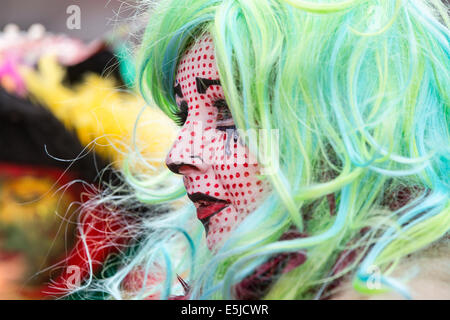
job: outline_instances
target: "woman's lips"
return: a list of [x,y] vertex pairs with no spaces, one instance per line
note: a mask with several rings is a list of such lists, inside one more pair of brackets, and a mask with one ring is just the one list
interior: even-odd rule
[[193,202],[197,209],[197,216],[200,221],[204,224],[205,228],[207,228],[209,223],[208,223],[210,218],[221,211],[230,204],[229,202],[224,200],[212,197],[202,193],[195,193],[193,194],[188,194],[189,199]]
[[211,203],[206,205],[202,205],[198,207],[197,208],[197,213],[198,219],[203,220],[219,212],[225,208],[229,204],[227,203],[223,203],[218,202],[214,203]]

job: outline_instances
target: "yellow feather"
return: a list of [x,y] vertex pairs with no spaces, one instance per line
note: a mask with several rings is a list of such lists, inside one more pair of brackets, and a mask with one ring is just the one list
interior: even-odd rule
[[[67,128],[76,132],[82,144],[86,146],[95,146],[95,151],[119,167],[124,159],[135,151],[133,141],[133,131],[140,112],[142,111],[137,127],[135,141],[136,148],[152,167],[160,168],[164,161],[165,156],[175,138],[176,127],[170,119],[155,107],[146,107],[146,103],[135,93],[120,91],[113,79],[101,77],[95,74],[88,74],[80,85],[69,87],[62,83],[66,71],[57,63],[54,57],[47,56],[40,59],[38,71],[24,67],[21,72],[31,97],[41,104],[49,108],[52,112]],[[136,164],[135,169],[139,171],[144,167]]]

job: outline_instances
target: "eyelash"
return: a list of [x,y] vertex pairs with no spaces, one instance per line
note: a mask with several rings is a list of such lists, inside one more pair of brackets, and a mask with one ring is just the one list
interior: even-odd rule
[[[226,121],[232,119],[232,115],[225,100],[223,99],[219,99],[213,102],[213,106],[217,108],[218,112],[217,117],[217,121]],[[179,110],[174,114],[175,120],[178,126],[183,126],[186,121],[188,114],[188,106],[186,102],[182,101],[179,107]],[[230,125],[217,126],[217,130],[225,131],[228,129],[235,129],[235,125],[234,124]]]
[[214,100],[213,104],[218,110],[217,120],[220,121],[231,119],[232,117],[231,113],[225,100],[224,99],[220,99],[215,101]]
[[179,110],[174,114],[175,118],[175,121],[178,126],[183,126],[186,121],[188,114],[188,107],[187,102],[183,101],[182,101],[180,105]]
[[[227,104],[226,100],[222,99],[219,99],[215,101],[214,100],[213,105],[218,109],[217,120],[218,121],[226,121],[232,119],[232,115]],[[230,125],[223,125],[215,127],[219,130],[224,131],[228,129],[235,129],[235,127],[234,123]]]

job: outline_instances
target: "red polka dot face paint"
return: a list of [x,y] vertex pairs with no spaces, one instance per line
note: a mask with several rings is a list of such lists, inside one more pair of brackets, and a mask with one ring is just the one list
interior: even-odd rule
[[170,170],[183,176],[187,193],[197,209],[197,216],[205,227],[209,249],[216,251],[238,224],[263,201],[270,189],[268,181],[260,179],[260,167],[249,151],[236,134],[234,123],[221,86],[214,51],[212,39],[207,35],[198,39],[184,54],[179,61],[174,88],[176,100],[179,110],[179,124],[183,126],[167,157],[166,162]]

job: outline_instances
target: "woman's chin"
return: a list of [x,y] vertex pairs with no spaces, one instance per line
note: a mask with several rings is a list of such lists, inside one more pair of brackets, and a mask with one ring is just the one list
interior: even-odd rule
[[205,225],[207,245],[210,251],[214,253],[218,251],[229,238],[234,228],[240,223],[242,218],[243,218],[242,214],[239,214],[233,205],[228,205],[228,206],[210,218],[206,227]]

